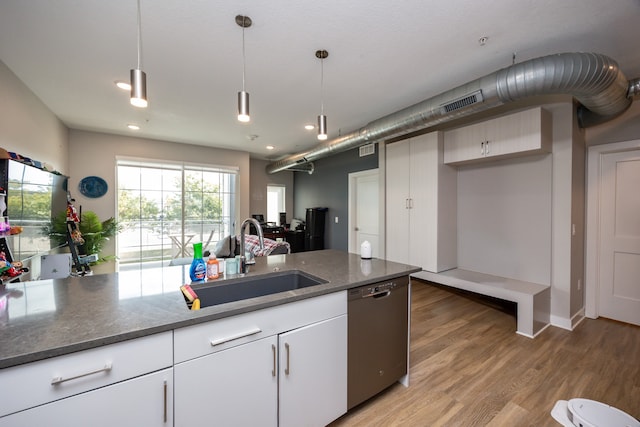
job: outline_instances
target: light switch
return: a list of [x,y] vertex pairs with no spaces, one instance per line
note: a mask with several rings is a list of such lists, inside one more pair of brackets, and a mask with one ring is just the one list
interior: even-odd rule
[[339,218],[337,215],[334,220],[336,224],[339,223]]

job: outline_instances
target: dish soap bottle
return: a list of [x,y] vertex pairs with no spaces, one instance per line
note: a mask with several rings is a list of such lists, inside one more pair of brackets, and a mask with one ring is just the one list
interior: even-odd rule
[[214,280],[219,278],[219,262],[216,258],[216,255],[213,253],[211,253],[206,264],[206,272],[207,280]]
[[192,282],[204,281],[206,276],[206,265],[203,259],[202,252],[202,242],[198,242],[193,244],[194,254],[194,258],[191,264],[190,269],[190,278]]

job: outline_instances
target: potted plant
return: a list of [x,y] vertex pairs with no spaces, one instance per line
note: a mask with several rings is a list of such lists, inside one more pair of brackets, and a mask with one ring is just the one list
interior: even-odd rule
[[[110,256],[102,257],[100,254],[106,242],[118,233],[120,227],[114,218],[109,218],[105,221],[101,221],[96,213],[91,211],[83,211],[78,225],[85,243],[78,246],[79,253],[84,255],[93,254],[98,254],[99,262],[115,260],[116,256]],[[67,243],[67,219],[66,212],[60,212],[52,221],[50,225],[44,227],[43,232],[60,245]]]

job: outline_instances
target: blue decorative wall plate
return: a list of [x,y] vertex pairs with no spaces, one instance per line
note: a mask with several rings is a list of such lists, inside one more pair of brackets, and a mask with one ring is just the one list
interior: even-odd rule
[[99,177],[95,176],[89,176],[82,179],[79,184],[79,190],[81,194],[87,197],[92,198],[96,198],[101,197],[106,194],[108,189],[108,185],[105,180]]

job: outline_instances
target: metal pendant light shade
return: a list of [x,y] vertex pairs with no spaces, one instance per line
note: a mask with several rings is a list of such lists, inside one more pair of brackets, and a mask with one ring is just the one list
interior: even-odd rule
[[142,69],[142,47],[141,24],[141,15],[140,0],[137,0],[137,66],[135,69],[131,69],[130,74],[131,91],[130,94],[130,102],[133,106],[141,108],[146,108],[148,105],[146,85],[146,73]]
[[249,103],[249,93],[243,90],[238,92],[238,120],[241,122],[250,122]]
[[242,90],[238,92],[238,121],[245,123],[250,122],[249,103],[249,93],[245,91],[245,72],[246,64],[245,45],[244,30],[252,25],[252,21],[250,17],[241,15],[236,15],[235,20],[236,24],[242,28],[242,56],[243,60],[242,81]]
[[134,106],[142,108],[146,108],[148,106],[146,86],[146,73],[139,69],[132,69],[130,72],[131,86],[130,99],[130,103]]
[[327,131],[327,118],[324,114],[324,104],[323,100],[324,96],[323,91],[324,93],[324,61],[328,56],[328,51],[324,50],[318,50],[314,53],[316,57],[321,60],[321,82],[320,86],[321,96],[321,113],[318,117],[318,130],[317,139],[323,141],[328,138]]
[[318,117],[318,134],[317,136],[318,140],[326,140],[327,138],[327,119],[326,115],[322,114],[321,113]]

